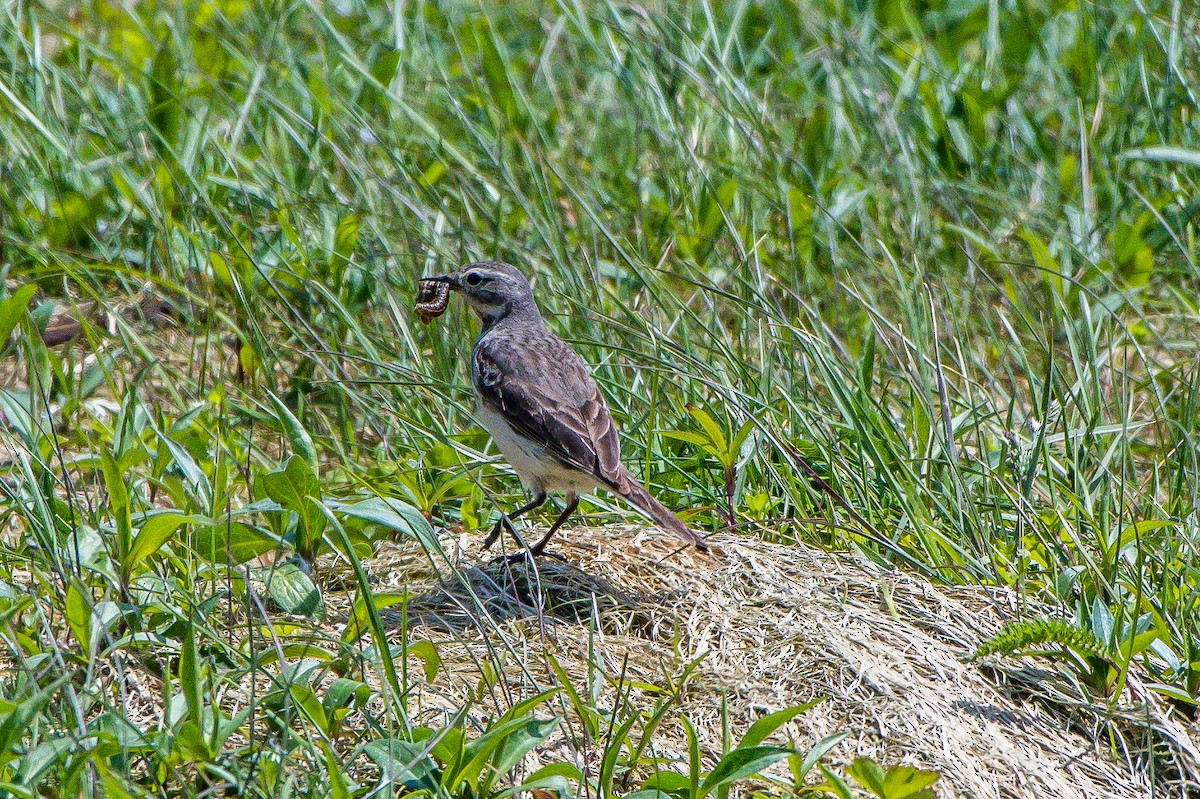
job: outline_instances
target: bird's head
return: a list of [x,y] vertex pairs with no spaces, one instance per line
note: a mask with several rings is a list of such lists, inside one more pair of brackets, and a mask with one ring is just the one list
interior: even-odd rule
[[491,323],[515,311],[533,309],[536,313],[536,307],[528,280],[519,270],[509,264],[493,261],[481,261],[466,266],[454,273],[427,279],[448,284],[452,290],[460,292],[485,323]]

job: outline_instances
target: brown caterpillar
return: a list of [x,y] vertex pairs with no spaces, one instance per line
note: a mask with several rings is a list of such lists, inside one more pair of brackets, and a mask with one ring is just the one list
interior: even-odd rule
[[444,313],[448,305],[450,286],[445,282],[429,280],[419,280],[415,302],[415,312],[422,323],[427,324]]

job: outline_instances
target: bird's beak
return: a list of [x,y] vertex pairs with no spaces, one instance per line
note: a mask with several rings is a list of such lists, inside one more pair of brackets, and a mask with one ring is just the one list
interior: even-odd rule
[[453,274],[423,278],[424,281],[443,283],[447,284],[453,289],[457,289],[461,288],[461,283],[457,275]]

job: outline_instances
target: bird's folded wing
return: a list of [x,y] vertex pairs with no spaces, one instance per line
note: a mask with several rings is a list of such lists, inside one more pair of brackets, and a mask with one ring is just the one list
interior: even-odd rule
[[515,431],[540,446],[567,466],[593,475],[610,484],[622,483],[618,434],[607,407],[590,375],[583,381],[588,390],[578,397],[567,397],[503,368],[489,352],[478,349],[474,354],[477,392],[485,406],[503,417]]

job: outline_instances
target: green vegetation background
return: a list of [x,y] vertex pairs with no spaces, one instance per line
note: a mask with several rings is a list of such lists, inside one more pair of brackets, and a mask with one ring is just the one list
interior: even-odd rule
[[[316,735],[297,751],[274,739],[269,770],[200,694],[248,674],[247,654],[194,615],[233,597],[244,573],[223,568],[275,547],[311,555],[334,546],[369,555],[373,536],[398,532],[434,546],[418,509],[438,524],[482,528],[520,493],[472,421],[463,356],[474,325],[459,305],[426,329],[408,311],[417,279],[481,257],[508,260],[534,276],[543,313],[592,363],[621,425],[629,466],[697,528],[855,548],[941,581],[1015,585],[1091,636],[1080,669],[1099,696],[1119,688],[1132,663],[1187,714],[1200,691],[1198,452],[1197,180],[1200,176],[1200,18],[1188,1],[827,0],[654,3],[223,2],[7,3],[0,12],[0,265],[9,302],[0,307],[6,350],[0,408],[11,433],[0,458],[4,640],[17,669],[5,677],[0,767],[13,785],[43,778],[134,791],[173,763],[271,788],[273,778],[339,794],[337,754]],[[175,716],[153,731],[123,728],[103,696],[81,699],[48,673],[91,673],[118,648],[137,653],[150,639],[178,684]],[[145,291],[169,298],[177,327],[164,332],[121,314],[64,351],[46,349],[35,332],[55,307],[128,303]],[[319,615],[311,580],[293,568],[297,597],[275,596],[284,607]],[[288,724],[333,723],[290,693]],[[32,718],[61,714],[42,734],[27,732]],[[598,521],[613,508],[598,496],[587,510]],[[374,723],[404,726],[393,704]]]

